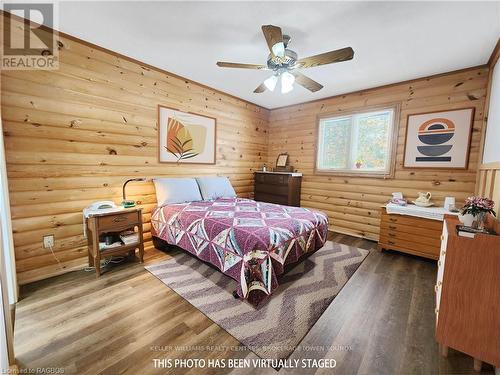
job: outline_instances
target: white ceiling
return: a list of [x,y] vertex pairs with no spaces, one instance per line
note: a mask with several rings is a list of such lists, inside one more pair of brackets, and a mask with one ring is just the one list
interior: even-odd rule
[[[62,2],[59,6],[59,29],[64,32],[239,97],[268,108],[274,108],[401,81],[478,65],[486,63],[500,35],[500,2],[232,2],[135,2]],[[307,75],[325,86],[321,91],[312,93],[299,86],[290,93],[283,95],[279,91],[256,94],[252,92],[271,72],[220,68],[215,65],[218,60],[248,63],[265,63],[269,51],[259,28],[264,24],[276,24],[292,37],[290,48],[296,51],[300,58],[348,46],[354,48],[355,56],[351,61],[303,70]]]

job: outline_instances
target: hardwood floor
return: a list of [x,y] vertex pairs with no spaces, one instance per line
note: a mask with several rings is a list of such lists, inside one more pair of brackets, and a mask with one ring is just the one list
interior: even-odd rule
[[[97,280],[93,272],[78,271],[28,285],[21,289],[22,300],[17,305],[15,328],[15,347],[18,363],[21,368],[63,368],[65,374],[165,374],[276,373],[275,370],[180,369],[154,368],[153,359],[224,358],[256,358],[254,353],[242,350],[230,350],[239,347],[239,342],[144,269],[142,263],[113,265]],[[304,352],[295,351],[290,358],[333,358],[338,362],[335,370],[312,371],[308,373],[361,374],[474,374],[472,358],[450,350],[449,358],[440,357],[434,338],[434,285],[436,277],[436,263],[421,258],[390,252],[379,253],[374,242],[332,233],[331,240],[349,245],[372,250],[370,254],[304,339],[300,345],[317,350]],[[156,263],[170,256],[154,248],[145,253],[146,264]],[[279,374],[305,374],[304,370],[289,370],[282,368]],[[323,346],[333,350],[320,350]]]

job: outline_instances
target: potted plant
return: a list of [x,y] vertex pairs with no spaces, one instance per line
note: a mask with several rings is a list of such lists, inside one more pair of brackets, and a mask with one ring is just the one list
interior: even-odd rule
[[[493,209],[495,203],[490,199],[477,196],[473,196],[466,199],[465,204],[461,210],[461,214],[464,218],[467,215],[471,215],[474,219],[472,223],[472,227],[476,229],[483,230],[484,228],[485,215],[489,213],[495,216],[497,215]],[[465,226],[468,224],[464,222]]]
[[356,168],[359,169],[360,169],[363,163],[363,161],[361,160],[357,160],[355,164]]

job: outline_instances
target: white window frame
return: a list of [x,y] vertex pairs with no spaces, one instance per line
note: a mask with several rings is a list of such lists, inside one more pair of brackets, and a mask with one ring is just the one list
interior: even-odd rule
[[[350,111],[322,114],[317,117],[316,142],[315,152],[314,169],[315,174],[324,175],[355,176],[363,177],[390,178],[394,177],[398,133],[400,117],[400,108],[399,104],[388,104],[388,105],[372,107],[366,107]],[[392,128],[389,135],[389,143],[387,167],[385,170],[357,170],[349,168],[345,169],[335,168],[320,168],[320,157],[322,150],[323,140],[321,137],[321,125],[325,120],[359,116],[364,114],[388,111],[393,111],[392,122]],[[351,148],[355,131],[351,131],[351,137],[349,141],[349,148],[350,152],[348,166],[351,160],[353,152]]]

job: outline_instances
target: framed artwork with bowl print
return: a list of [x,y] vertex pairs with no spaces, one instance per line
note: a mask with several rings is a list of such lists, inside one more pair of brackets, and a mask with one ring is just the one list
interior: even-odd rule
[[215,164],[216,160],[216,119],[211,117],[189,112],[183,112],[176,109],[158,105],[159,163],[180,163],[203,164]]
[[467,169],[471,134],[474,115],[474,108],[465,108],[452,110],[408,115],[403,166],[407,168],[426,168]]

